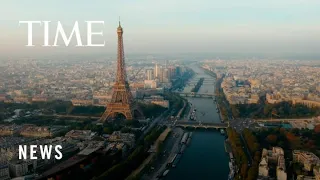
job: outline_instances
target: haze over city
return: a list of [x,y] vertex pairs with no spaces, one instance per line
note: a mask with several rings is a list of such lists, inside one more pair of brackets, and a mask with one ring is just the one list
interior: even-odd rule
[[[81,1],[62,0],[48,1],[34,0],[30,1],[2,0],[0,11],[3,15],[0,19],[0,180],[20,179],[39,180],[181,180],[320,180],[320,27],[318,21],[320,17],[320,0],[271,0],[267,1],[245,0],[241,1],[193,0],[161,0],[113,1],[109,0]],[[34,21],[31,44],[29,31],[30,26],[24,23]],[[90,21],[94,27],[90,31]],[[99,44],[103,47],[91,47]]]
[[[39,55],[59,53],[116,53],[116,38],[114,28],[118,22],[118,17],[121,17],[122,24],[126,29],[125,39],[126,53],[201,53],[205,52],[218,53],[264,54],[281,55],[299,54],[311,56],[319,56],[318,48],[320,41],[320,27],[317,22],[320,18],[320,2],[315,0],[301,1],[303,0],[261,1],[248,0],[242,1],[219,1],[215,0],[189,1],[176,0],[150,1],[145,0],[135,1],[95,1],[90,3],[82,1],[72,1],[66,2],[61,0],[46,2],[38,0],[29,2],[15,0],[3,2],[0,9],[3,14],[0,18],[1,34],[0,50],[3,55],[14,55],[17,50],[20,55]],[[105,36],[94,38],[96,42],[106,41],[106,47],[95,47],[77,48],[72,46],[66,47],[60,42],[62,47],[51,48],[38,46],[30,48],[25,46],[27,42],[27,26],[19,25],[19,21],[25,20],[51,21],[50,34],[50,41],[52,45],[58,20],[63,24],[68,35],[75,21],[79,21],[80,29],[84,41],[86,32],[84,21],[91,20],[106,22],[104,27],[97,25],[95,29],[103,32]],[[43,26],[34,25],[34,43],[43,44]],[[76,42],[74,36],[72,42]]]

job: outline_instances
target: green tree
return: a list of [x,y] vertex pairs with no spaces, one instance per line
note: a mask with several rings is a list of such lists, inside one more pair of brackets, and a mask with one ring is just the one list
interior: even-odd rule
[[272,134],[271,134],[267,136],[266,141],[272,145],[275,145],[278,139],[276,135]]
[[112,129],[109,127],[104,127],[103,130],[103,132],[107,134],[111,134],[112,133]]
[[241,172],[240,173],[242,177],[246,177],[247,175],[248,167],[247,163],[243,163],[245,164],[242,164],[241,168]]
[[249,170],[248,173],[248,178],[246,179],[251,180],[256,180],[257,179],[258,169],[257,168],[252,166]]

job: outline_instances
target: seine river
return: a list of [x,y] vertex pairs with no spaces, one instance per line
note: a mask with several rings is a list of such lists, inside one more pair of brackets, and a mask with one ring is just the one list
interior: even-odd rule
[[[218,131],[214,130],[197,130],[193,132],[193,136],[190,144],[183,154],[181,159],[176,168],[172,168],[164,180],[175,180],[179,179],[184,180],[193,180],[197,179],[202,180],[211,180],[215,179],[219,180],[223,180],[228,178],[229,169],[228,164],[229,158],[225,151],[224,144],[225,137]],[[190,98],[188,99],[197,110],[197,120],[204,122],[220,122],[219,116],[216,110],[216,106],[213,100],[209,98]],[[192,69],[197,73],[191,81],[190,85],[185,88],[183,92],[190,92],[191,89],[201,77],[205,78],[204,82],[199,91],[199,93],[213,93],[215,80],[210,76],[204,73],[204,71],[198,67],[192,65]]]

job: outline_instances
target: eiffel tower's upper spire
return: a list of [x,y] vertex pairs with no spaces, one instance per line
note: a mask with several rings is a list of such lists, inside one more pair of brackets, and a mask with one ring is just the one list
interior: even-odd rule
[[122,34],[123,32],[123,30],[121,26],[120,19],[120,15],[119,17],[119,25],[117,29],[118,34]]

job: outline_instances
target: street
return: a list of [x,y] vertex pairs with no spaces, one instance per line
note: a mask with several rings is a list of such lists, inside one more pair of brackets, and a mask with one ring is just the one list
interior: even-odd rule
[[163,154],[161,154],[159,158],[152,164],[152,168],[150,169],[154,169],[150,172],[145,174],[142,178],[144,180],[150,180],[159,179],[157,178],[160,174],[161,176],[163,172],[166,168],[168,163],[172,157],[174,157],[177,152],[178,154],[179,148],[179,144],[183,134],[183,130],[180,128],[174,128],[171,133],[167,138],[164,144]]

